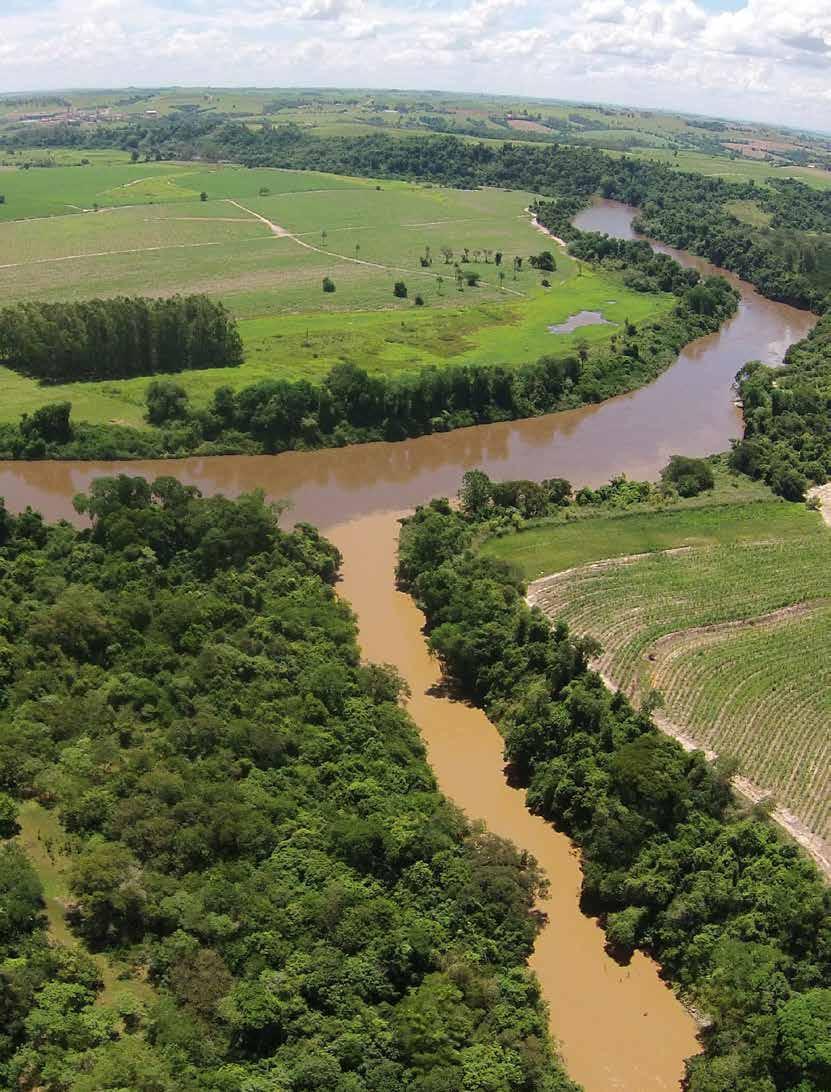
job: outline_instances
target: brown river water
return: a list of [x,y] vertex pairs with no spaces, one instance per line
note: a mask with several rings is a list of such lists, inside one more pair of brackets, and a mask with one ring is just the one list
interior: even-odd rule
[[[340,590],[356,610],[365,657],[397,666],[412,687],[410,709],[422,733],[440,788],[467,812],[536,857],[550,879],[551,891],[540,907],[547,917],[531,960],[551,1012],[551,1026],[571,1076],[591,1092],[658,1092],[680,1088],[684,1058],[699,1050],[694,1021],[662,981],[656,964],[639,953],[623,968],[605,954],[602,930],[579,910],[580,858],[568,838],[525,809],[523,792],[510,787],[505,779],[501,736],[480,711],[440,695],[437,665],[428,655],[421,630],[424,620],[410,599],[393,587],[398,517],[419,502],[455,492],[466,469],[480,466],[495,478],[564,476],[577,484],[597,485],[619,471],[638,478],[653,477],[673,453],[704,454],[725,449],[741,429],[731,384],[736,370],[750,358],[779,364],[788,345],[806,335],[815,320],[810,314],[762,299],[750,286],[731,277],[743,295],[738,314],[717,333],[691,344],[672,367],[650,386],[599,405],[535,419],[468,429],[395,444],[371,444],[330,451],[251,457],[238,456],[130,463],[0,463],[0,494],[14,511],[30,505],[50,518],[74,518],[72,498],[96,477],[120,471],[152,477],[170,473],[208,493],[234,494],[260,487],[273,499],[291,499],[290,519],[315,522],[345,555]],[[578,216],[577,226],[632,238],[632,210],[616,203],[601,202]],[[706,271],[712,268],[697,258],[660,246],[686,264]]]

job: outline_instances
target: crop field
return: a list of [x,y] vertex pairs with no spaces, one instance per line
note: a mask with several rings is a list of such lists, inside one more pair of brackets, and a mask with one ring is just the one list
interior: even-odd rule
[[[405,371],[436,363],[478,362],[514,365],[608,339],[626,319],[637,322],[670,309],[673,297],[632,292],[616,277],[582,267],[533,227],[526,209],[533,194],[492,190],[470,191],[293,171],[177,164],[154,165],[106,163],[9,172],[8,178],[51,182],[51,188],[27,197],[44,215],[0,223],[0,290],[5,303],[134,294],[149,295],[201,292],[222,300],[239,320],[247,357],[243,367],[181,375],[195,405],[206,403],[219,385],[243,386],[265,377],[318,378],[337,362],[349,361],[373,371]],[[76,418],[143,424],[145,379],[61,385],[58,395],[71,401]],[[0,368],[0,420],[11,420],[55,398],[57,391]],[[570,334],[552,334],[548,328],[583,310],[602,312],[609,324],[583,327]],[[557,266],[546,289],[526,258],[545,248],[556,251]],[[463,270],[480,274],[479,286],[457,289],[453,264],[468,250]],[[94,197],[100,210],[70,214],[70,201],[89,203]],[[392,295],[397,279],[408,285],[405,300]],[[324,275],[335,281],[336,292],[322,293]],[[524,257],[524,269],[514,275],[512,256]],[[501,279],[493,255],[504,253]]]
[[821,839],[831,838],[831,817],[827,789],[831,775],[831,667],[826,656],[831,628],[831,595],[826,577],[831,559],[831,535],[816,512],[782,502],[761,500],[748,503],[596,517],[539,527],[486,543],[484,552],[519,564],[527,574],[537,575],[544,564],[553,574],[531,586],[531,597],[549,616],[566,619],[576,633],[594,636],[602,646],[598,669],[637,701],[654,689],[664,697],[663,722],[711,750],[738,758],[741,774],[766,790]]

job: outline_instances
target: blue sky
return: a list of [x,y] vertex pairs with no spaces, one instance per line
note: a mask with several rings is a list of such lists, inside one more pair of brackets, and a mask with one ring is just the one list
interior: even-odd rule
[[831,130],[831,0],[343,0],[136,0],[0,0],[0,90],[159,85],[364,86],[484,91],[630,104],[761,120]]

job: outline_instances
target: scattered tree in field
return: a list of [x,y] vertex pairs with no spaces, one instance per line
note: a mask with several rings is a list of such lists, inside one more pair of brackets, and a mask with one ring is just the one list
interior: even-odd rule
[[478,271],[472,270],[465,273],[465,278],[466,282],[469,287],[474,287],[478,286],[481,276]]
[[393,295],[397,298],[407,298],[408,292],[405,282],[399,280],[395,282],[393,289]]
[[200,200],[201,202],[205,202],[208,200],[208,196],[207,192],[203,191],[200,194]]
[[414,302],[415,306],[424,306],[424,298],[420,295],[416,295]]
[[549,288],[551,284],[551,283],[547,278],[543,278],[541,281],[541,286],[545,288]]
[[664,484],[673,488],[683,497],[691,497],[714,487],[714,477],[712,468],[706,460],[678,455],[673,455],[667,465],[661,472],[661,479]]
[[500,290],[504,291],[505,271],[499,268],[498,274],[498,278]]
[[532,268],[550,272],[556,270],[556,264],[553,254],[549,251],[543,251],[536,255],[532,255],[529,259],[529,263]]
[[444,278],[440,275],[436,276],[437,292],[438,295],[443,295]]
[[494,258],[495,263],[497,266],[501,266],[502,262],[503,255],[501,251],[497,250],[495,253]]
[[259,196],[263,197],[269,195],[271,191],[268,187],[262,186],[259,190]]
[[328,236],[326,229],[321,229],[321,243],[324,247],[326,245]]
[[327,293],[331,293],[335,292],[336,288],[335,283],[329,276],[324,276],[322,282],[322,288],[323,292]]
[[441,253],[444,259],[445,264],[450,264],[453,259],[454,255],[454,251],[450,247],[444,246],[441,249]]

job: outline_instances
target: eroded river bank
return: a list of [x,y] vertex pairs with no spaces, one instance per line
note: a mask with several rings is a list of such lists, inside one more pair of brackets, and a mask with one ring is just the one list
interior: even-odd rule
[[[14,511],[30,505],[52,519],[73,517],[72,498],[96,477],[121,471],[153,477],[168,473],[209,493],[235,494],[260,487],[273,499],[291,498],[290,520],[310,520],[338,544],[344,556],[342,592],[357,612],[362,646],[368,658],[395,664],[409,682],[413,693],[410,709],[421,730],[441,789],[470,814],[537,857],[551,881],[551,893],[541,907],[550,920],[539,936],[532,961],[551,1011],[551,1023],[571,1075],[590,1092],[654,1092],[679,1088],[684,1058],[698,1049],[693,1021],[660,978],[656,965],[639,954],[623,969],[605,954],[602,931],[578,910],[581,874],[578,856],[566,837],[525,809],[523,792],[510,788],[504,778],[501,736],[480,711],[445,698],[436,691],[437,667],[428,655],[421,631],[423,619],[409,598],[395,590],[393,578],[399,514],[433,496],[454,494],[466,469],[479,466],[495,478],[564,476],[579,484],[597,485],[619,471],[639,478],[654,477],[672,453],[701,454],[725,449],[741,427],[732,392],[733,374],[749,358],[779,363],[788,345],[806,335],[814,316],[761,298],[751,287],[730,277],[743,294],[738,314],[718,333],[690,344],[675,364],[650,386],[602,404],[542,418],[480,427],[394,444],[374,444],[330,451],[281,455],[120,463],[0,463],[0,494]],[[604,201],[579,216],[577,226],[631,235],[632,209]],[[663,248],[686,264],[710,270],[704,261]]]

